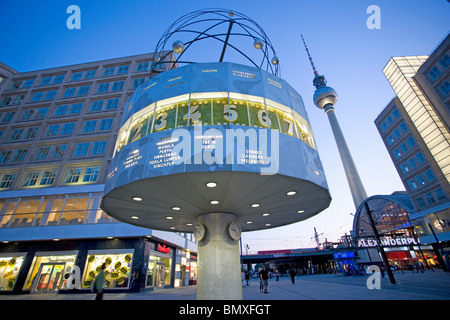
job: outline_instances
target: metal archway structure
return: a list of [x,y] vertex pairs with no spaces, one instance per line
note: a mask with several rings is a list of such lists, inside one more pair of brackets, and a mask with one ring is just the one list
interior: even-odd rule
[[[181,59],[190,47],[205,39],[213,39],[223,44],[222,50],[218,61],[222,63],[227,46],[231,48],[240,55],[253,66],[271,73],[276,76],[280,76],[280,71],[279,60],[273,47],[268,37],[264,31],[254,20],[243,14],[231,10],[223,9],[205,9],[189,13],[176,20],[164,33],[158,42],[154,51],[158,56],[155,62],[152,66],[152,71],[157,71],[162,64],[170,64],[168,69],[172,69],[178,65],[195,63],[197,61],[189,61]],[[248,49],[261,51],[258,60],[240,49],[232,42],[237,38],[244,40],[253,40],[253,45],[248,45]],[[175,61],[165,59],[173,52],[178,54]],[[192,36],[191,40],[186,41],[182,41],[177,37],[186,35]],[[205,24],[207,28],[202,29]]]

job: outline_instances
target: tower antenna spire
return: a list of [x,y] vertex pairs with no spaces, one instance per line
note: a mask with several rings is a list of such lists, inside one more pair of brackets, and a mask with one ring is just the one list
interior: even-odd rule
[[316,69],[311,56],[309,52],[309,50],[303,37],[303,35],[301,35],[302,40],[304,45],[310,61],[311,65],[313,69],[314,73],[315,76],[319,76],[319,75]]

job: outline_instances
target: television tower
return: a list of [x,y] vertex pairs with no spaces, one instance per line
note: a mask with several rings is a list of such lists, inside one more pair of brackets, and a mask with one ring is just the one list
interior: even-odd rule
[[344,168],[356,210],[367,197],[367,195],[361,180],[342,132],[335,114],[334,104],[336,103],[338,95],[334,89],[326,85],[327,83],[324,76],[319,74],[316,69],[313,62],[308,49],[304,40],[303,35],[301,35],[303,42],[315,75],[313,80],[313,84],[316,88],[313,98],[314,99],[314,103],[319,109],[323,109],[327,115],[336,141],[339,152]]

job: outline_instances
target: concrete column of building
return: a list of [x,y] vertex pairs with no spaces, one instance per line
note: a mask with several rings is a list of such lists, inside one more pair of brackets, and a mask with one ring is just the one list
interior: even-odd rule
[[198,243],[198,261],[197,300],[242,300],[242,284],[239,245],[239,239],[234,239],[230,236],[229,227],[231,223],[236,223],[236,215],[228,213],[210,213],[199,216],[198,221],[204,229],[204,236]]
[[335,114],[333,105],[325,105],[325,111],[329,119],[330,124],[335,138],[338,149],[344,168],[351,192],[356,210],[362,202],[367,198],[367,195],[353,160],[349,149],[347,145],[340,127]]

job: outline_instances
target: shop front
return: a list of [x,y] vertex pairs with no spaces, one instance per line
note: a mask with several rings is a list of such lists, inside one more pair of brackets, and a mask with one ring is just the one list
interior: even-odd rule
[[150,251],[147,271],[147,275],[146,279],[145,288],[152,288],[156,290],[171,286],[172,282],[171,281],[172,257],[170,253],[165,253],[157,251]]
[[36,252],[35,254],[24,285],[23,290],[33,293],[55,293],[62,289],[68,289],[68,276],[65,274],[70,274],[74,267],[75,260],[78,254],[78,251],[62,251],[58,252]]
[[12,291],[16,283],[17,277],[20,270],[22,266],[26,253],[9,253],[7,254],[0,254],[0,292]]

